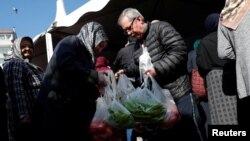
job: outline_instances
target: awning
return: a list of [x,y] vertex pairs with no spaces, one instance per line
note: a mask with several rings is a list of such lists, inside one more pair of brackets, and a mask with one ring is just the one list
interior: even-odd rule
[[41,55],[41,52],[46,53],[45,36],[45,32],[51,33],[52,37],[53,45],[54,46],[64,37],[70,35],[79,33],[81,27],[86,23],[90,21],[95,21],[99,22],[103,25],[108,36],[110,40],[109,47],[106,52],[108,56],[111,61],[113,60],[118,50],[126,44],[126,38],[117,23],[118,18],[123,9],[130,7],[137,8],[143,15],[145,19],[150,21],[155,19],[164,20],[172,24],[181,34],[186,41],[187,45],[191,45],[194,39],[202,37],[205,33],[204,23],[205,19],[208,14],[216,12],[220,12],[224,5],[224,1],[216,0],[91,0],[65,17],[64,19],[61,19],[52,23],[50,27],[44,32],[35,37],[34,40],[36,48],[36,52]]

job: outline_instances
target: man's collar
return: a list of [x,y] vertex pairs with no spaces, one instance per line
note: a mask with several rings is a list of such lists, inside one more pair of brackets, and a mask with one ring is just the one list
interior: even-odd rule
[[151,26],[151,23],[150,22],[146,22],[147,26],[146,28],[146,32],[143,34],[143,38],[139,41],[142,45],[144,41],[148,35],[150,26]]

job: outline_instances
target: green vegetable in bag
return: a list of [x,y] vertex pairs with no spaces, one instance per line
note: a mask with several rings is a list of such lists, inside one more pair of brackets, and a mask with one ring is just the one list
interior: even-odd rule
[[109,113],[109,117],[108,120],[111,125],[115,128],[121,129],[132,128],[134,126],[135,122],[133,117],[130,112],[125,112],[121,110],[114,108],[110,108],[108,109]]
[[[156,100],[151,99],[146,97],[146,96],[152,94],[147,90],[142,90],[140,91],[141,92],[137,91],[138,93],[131,95],[128,99],[124,101],[124,105],[132,114],[136,122],[141,122],[150,124],[162,122],[164,119],[166,115],[166,110],[163,104]],[[140,97],[140,92],[145,96],[144,98]]]

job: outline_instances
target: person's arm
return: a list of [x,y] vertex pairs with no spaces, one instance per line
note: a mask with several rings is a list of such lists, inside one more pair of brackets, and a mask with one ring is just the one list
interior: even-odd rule
[[230,42],[230,38],[227,33],[228,31],[226,27],[225,27],[220,23],[219,22],[218,29],[218,47],[217,49],[219,58],[224,59],[235,59],[235,54],[232,46]]
[[68,80],[74,81],[78,81],[80,83],[79,84],[87,81],[88,83],[92,83],[93,85],[97,85],[98,83],[98,73],[94,68],[93,66],[90,66],[91,62],[91,58],[88,55],[86,50],[84,50],[84,46],[80,45],[75,38],[67,38],[60,42],[56,48],[58,48],[55,53],[56,53],[55,59],[58,69],[57,69],[62,76],[67,77]]

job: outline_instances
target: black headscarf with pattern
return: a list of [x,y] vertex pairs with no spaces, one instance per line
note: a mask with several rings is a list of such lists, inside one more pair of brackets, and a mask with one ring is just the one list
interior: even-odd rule
[[102,41],[108,41],[108,39],[103,27],[100,23],[96,22],[90,22],[86,24],[81,28],[81,29],[77,36],[80,40],[82,45],[83,44],[85,46],[90,53],[92,57],[92,61],[95,62],[95,59],[93,49],[99,45]]

